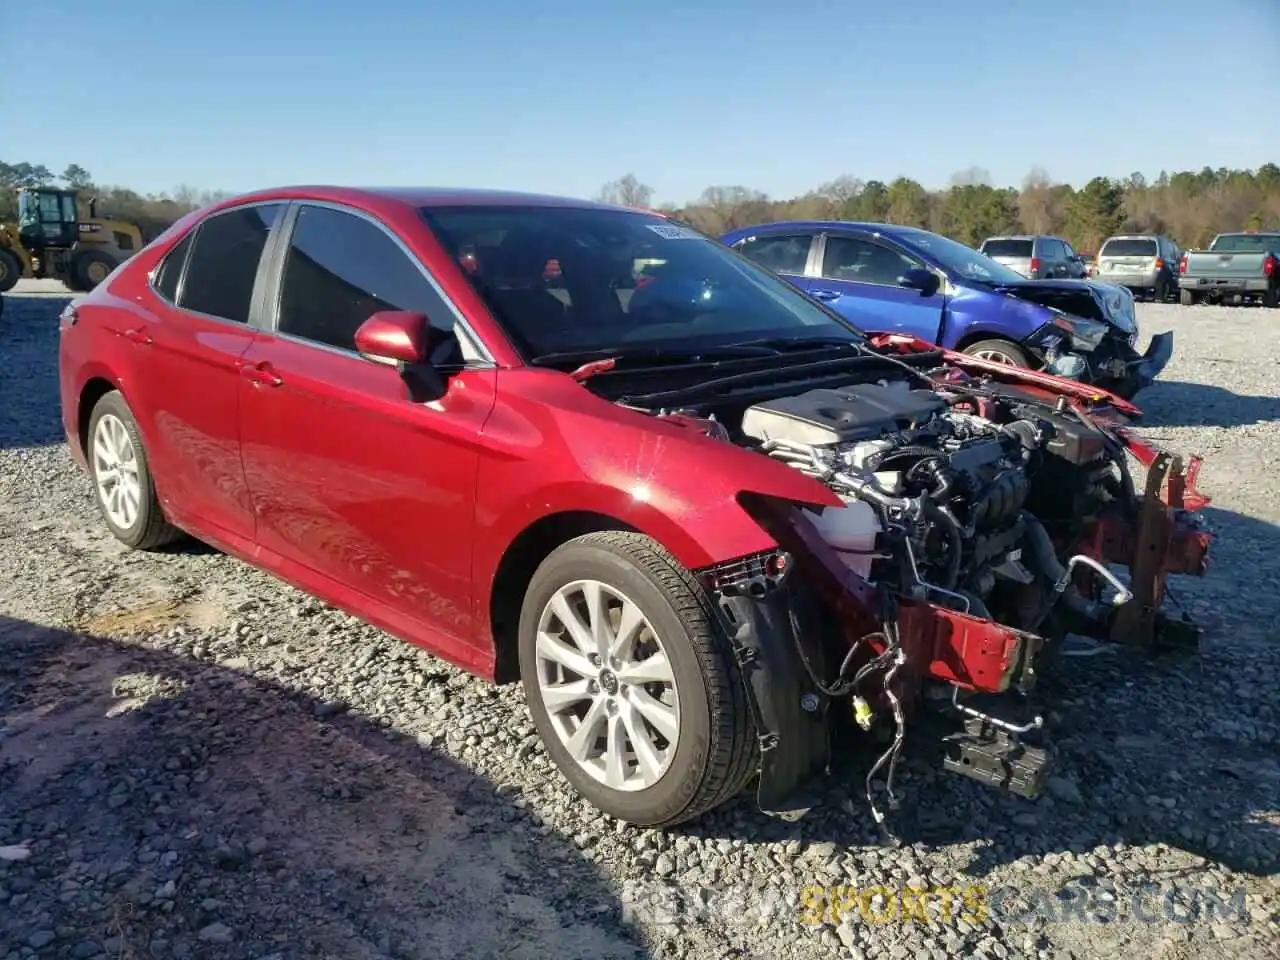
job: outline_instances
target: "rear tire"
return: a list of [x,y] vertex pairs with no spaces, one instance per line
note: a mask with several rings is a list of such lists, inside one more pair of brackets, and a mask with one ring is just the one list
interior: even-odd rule
[[1198,294],[1186,289],[1179,290],[1179,301],[1182,306],[1191,306],[1197,304],[1200,298]]
[[[534,574],[524,598],[518,638],[520,673],[531,715],[548,754],[572,786],[596,808],[619,820],[645,826],[666,826],[695,818],[738,794],[757,770],[758,750],[744,685],[728,638],[705,591],[657,542],[637,533],[608,531],[587,534],[562,544],[545,559]],[[601,653],[597,641],[608,647],[624,622],[637,624],[633,640]],[[581,641],[574,641],[566,611],[578,622]],[[591,618],[586,597],[603,597]],[[604,624],[600,642],[593,639],[595,624]],[[586,739],[577,737],[589,721]]]
[[136,421],[121,393],[113,391],[104,395],[96,404],[90,418],[85,452],[98,508],[110,532],[125,545],[138,550],[151,550],[178,540],[183,536],[182,531],[168,522],[158,498],[149,468],[149,462]]
[[1262,306],[1269,308],[1275,308],[1280,307],[1280,281],[1273,281],[1263,295],[1262,300]]
[[1022,348],[1010,341],[1001,339],[986,339],[970,344],[964,348],[963,353],[1007,365],[1029,369],[1031,365],[1028,355]]
[[0,249],[0,293],[10,291],[21,277],[23,271],[21,263],[16,256],[7,250]]

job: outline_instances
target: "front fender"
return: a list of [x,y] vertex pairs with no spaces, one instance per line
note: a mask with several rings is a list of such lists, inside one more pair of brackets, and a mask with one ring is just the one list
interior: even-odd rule
[[952,284],[952,291],[948,299],[948,313],[941,345],[949,349],[958,349],[960,344],[984,338],[998,338],[1022,344],[1053,317],[1047,309],[1039,305],[1001,293],[961,284]]
[[484,442],[490,449],[482,455],[477,479],[476,520],[477,535],[472,574],[479,596],[487,593],[507,548],[535,522],[560,513],[590,513],[612,518],[657,540],[687,569],[696,569],[774,548],[777,543],[738,503],[743,492],[818,506],[842,506],[842,502],[822,483],[783,463],[703,433],[600,400],[566,378],[504,372],[497,406],[486,424]]

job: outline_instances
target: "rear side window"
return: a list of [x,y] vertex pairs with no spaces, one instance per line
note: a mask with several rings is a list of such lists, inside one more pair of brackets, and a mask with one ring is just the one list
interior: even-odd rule
[[1029,239],[996,239],[990,240],[983,244],[982,252],[990,257],[1031,258],[1033,241]]
[[365,218],[325,207],[303,206],[297,215],[284,268],[277,326],[279,332],[348,350],[354,350],[354,332],[375,312],[390,310],[421,312],[436,321],[450,314],[440,309],[440,299],[414,260],[382,229]]
[[1155,257],[1157,253],[1157,244],[1155,238],[1118,238],[1107,241],[1099,253],[1099,257],[1125,257],[1129,256],[1148,257]]
[[1037,243],[1039,250],[1039,256],[1050,259],[1061,259],[1065,257],[1065,253],[1062,242],[1053,238],[1041,238]]
[[811,235],[769,235],[749,238],[737,245],[738,251],[756,263],[776,273],[803,275],[809,254],[812,240]]
[[211,216],[200,225],[196,232],[178,303],[181,308],[239,323],[247,323],[258,265],[270,231],[281,214],[284,204],[267,204],[236,209]]
[[170,250],[163,260],[155,276],[154,286],[164,299],[172,303],[176,303],[181,276],[195,231],[191,231]]

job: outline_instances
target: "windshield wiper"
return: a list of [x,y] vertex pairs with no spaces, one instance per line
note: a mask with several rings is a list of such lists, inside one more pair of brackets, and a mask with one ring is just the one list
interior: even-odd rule
[[769,347],[779,352],[829,348],[861,348],[862,341],[849,337],[839,337],[824,336],[820,337],[784,337],[764,338],[733,342],[726,347]]
[[724,360],[777,356],[779,349],[761,343],[720,345],[700,348],[638,347],[614,347],[589,350],[552,352],[536,356],[529,360],[531,364],[545,366],[578,365],[569,374],[576,380],[583,381],[591,376],[611,370],[620,365],[713,365]]

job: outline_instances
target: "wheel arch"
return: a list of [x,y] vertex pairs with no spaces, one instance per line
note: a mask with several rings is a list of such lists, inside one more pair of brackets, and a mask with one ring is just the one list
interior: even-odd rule
[[974,344],[986,340],[997,340],[1009,343],[1026,352],[1026,348],[1006,332],[992,329],[970,329],[958,340],[954,349],[958,352],[962,352]]
[[557,547],[584,534],[612,530],[640,533],[635,526],[615,516],[588,510],[566,510],[542,516],[524,528],[507,547],[500,559],[489,590],[486,609],[494,650],[494,681],[500,685],[519,681],[518,648],[518,625],[526,590],[537,568]]
[[88,449],[88,432],[93,410],[102,397],[114,391],[120,391],[119,385],[104,375],[96,374],[88,379],[82,387],[77,402],[76,425],[76,436],[80,454],[87,459]]

